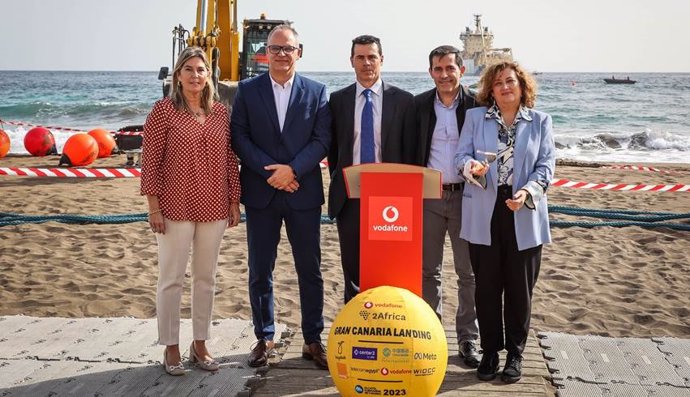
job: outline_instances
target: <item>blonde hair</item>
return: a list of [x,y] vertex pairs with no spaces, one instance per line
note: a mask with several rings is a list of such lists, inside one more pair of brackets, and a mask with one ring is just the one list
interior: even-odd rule
[[192,58],[197,57],[203,61],[207,71],[206,76],[206,83],[202,91],[200,105],[206,115],[211,114],[214,99],[216,99],[216,94],[212,80],[212,76],[210,64],[204,51],[199,47],[188,47],[179,54],[172,75],[172,84],[170,96],[176,110],[184,110],[193,113],[182,92],[182,87],[179,79],[179,75],[185,63]]
[[483,105],[490,106],[493,104],[493,94],[492,96],[493,83],[497,76],[506,69],[510,69],[514,70],[521,88],[522,93],[520,101],[523,106],[530,108],[534,107],[536,100],[537,84],[534,78],[515,61],[505,61],[488,67],[482,72],[478,86],[478,93],[475,99]]

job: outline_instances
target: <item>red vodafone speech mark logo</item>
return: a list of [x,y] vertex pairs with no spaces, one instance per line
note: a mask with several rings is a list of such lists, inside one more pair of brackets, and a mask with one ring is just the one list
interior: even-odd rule
[[406,197],[392,196],[388,197],[382,196],[371,196],[369,199],[368,222],[368,237],[370,240],[389,241],[412,241],[413,201],[411,197]]

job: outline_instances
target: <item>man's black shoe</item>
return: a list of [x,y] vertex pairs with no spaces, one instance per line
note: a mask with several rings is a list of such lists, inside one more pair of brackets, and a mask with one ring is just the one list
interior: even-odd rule
[[495,379],[499,366],[499,356],[497,352],[489,352],[485,351],[482,358],[477,370],[477,376],[479,380],[486,381],[490,381]]
[[502,373],[501,380],[506,383],[515,383],[521,379],[521,367],[522,357],[519,355],[508,354],[505,366]]
[[459,355],[463,360],[465,364],[471,368],[478,368],[480,361],[480,356],[478,352],[476,347],[475,342],[470,340],[471,341],[465,341],[460,343]]

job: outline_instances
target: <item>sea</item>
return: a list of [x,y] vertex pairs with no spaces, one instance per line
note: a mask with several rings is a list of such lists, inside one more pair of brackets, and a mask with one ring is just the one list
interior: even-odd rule
[[[600,162],[622,162],[630,164],[645,162],[670,163],[690,163],[690,73],[653,73],[617,74],[617,78],[630,78],[638,82],[630,85],[609,85],[602,80],[612,75],[602,73],[541,73],[534,75],[539,85],[536,109],[552,114],[558,158]],[[54,134],[59,152],[69,136],[75,133],[72,129],[87,131],[97,128],[116,130],[125,126],[142,124],[155,101],[162,97],[162,83],[157,78],[158,71],[140,72],[0,71],[0,126],[11,138],[10,154],[26,154],[22,138],[33,125],[48,126]],[[418,95],[434,86],[427,72],[383,72],[383,80]],[[306,76],[325,83],[330,93],[355,81],[353,72],[301,72]],[[462,83],[470,86],[478,81],[477,76],[463,76]]]

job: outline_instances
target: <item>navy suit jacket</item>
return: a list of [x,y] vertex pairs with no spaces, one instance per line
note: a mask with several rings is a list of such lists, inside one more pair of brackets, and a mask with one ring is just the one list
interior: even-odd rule
[[[343,172],[343,168],[353,165],[354,120],[356,88],[356,83],[350,85],[331,94],[329,103],[333,114],[333,138],[328,156],[329,169],[331,176],[328,211],[330,218],[335,218],[339,213],[347,201],[347,196]],[[383,82],[383,94],[381,124],[381,150],[382,162],[412,164],[414,163],[416,135],[415,131],[414,98],[412,94],[397,87]]]
[[281,133],[270,77],[267,72],[259,76],[239,82],[231,114],[231,127],[233,148],[241,162],[240,176],[242,189],[241,202],[246,206],[259,209],[266,208],[277,191],[267,183],[267,179],[272,175],[272,171],[264,171],[264,166],[272,164],[289,164],[294,170],[300,185],[297,191],[287,195],[288,204],[294,209],[311,209],[324,204],[323,185],[319,163],[326,156],[331,140],[331,116],[327,101],[326,87],[322,84],[296,74],[294,80],[283,129]]

